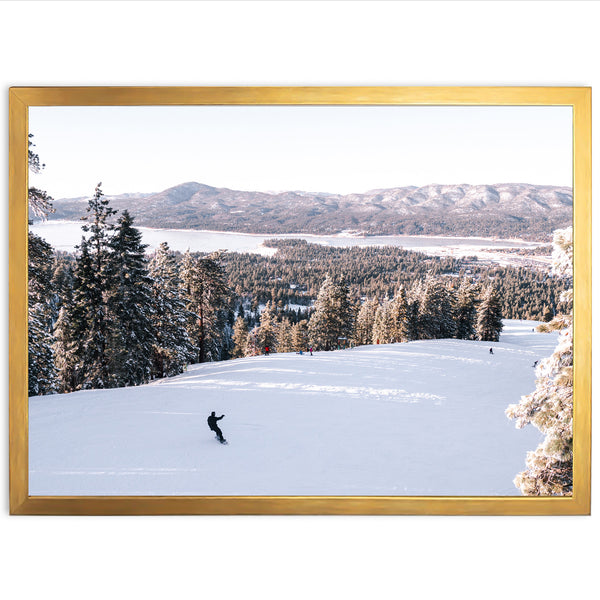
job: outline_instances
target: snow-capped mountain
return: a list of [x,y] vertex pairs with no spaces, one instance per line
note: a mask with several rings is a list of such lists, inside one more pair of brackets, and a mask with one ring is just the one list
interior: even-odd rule
[[[553,229],[569,225],[572,221],[572,188],[516,183],[485,185],[430,185],[422,187],[413,186],[374,190],[347,195],[297,191],[271,193],[218,188],[195,182],[187,182],[154,194],[126,194],[111,197],[111,205],[118,210],[128,209],[135,218],[136,224],[151,227],[222,230],[255,233],[304,233],[327,234],[350,230],[363,232],[368,235],[381,234],[442,234],[446,235],[514,237],[546,239]],[[53,219],[75,219],[83,215],[84,205],[80,199],[57,200]]]

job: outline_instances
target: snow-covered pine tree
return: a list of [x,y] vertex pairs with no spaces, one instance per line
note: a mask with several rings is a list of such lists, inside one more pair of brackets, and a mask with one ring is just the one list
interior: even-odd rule
[[292,350],[298,352],[306,350],[308,345],[308,323],[306,319],[303,319],[296,323],[292,327]]
[[457,329],[456,330],[456,337],[459,339],[471,340],[475,339],[476,334],[475,327],[475,322],[477,314],[477,287],[465,278],[461,282],[457,291],[456,313],[455,317]]
[[293,352],[292,333],[292,326],[288,318],[284,317],[279,324],[277,336],[277,352]]
[[[38,236],[30,236],[29,243],[30,249],[28,257],[29,261],[28,340],[28,395],[42,395],[54,393],[57,387],[52,335],[53,323],[56,317],[54,307],[51,300],[52,294],[49,284],[49,263],[52,259],[52,248]],[[31,252],[34,247],[38,247],[39,253]],[[45,284],[49,285],[44,291]]]
[[357,315],[354,333],[354,342],[358,345],[366,345],[372,343],[373,333],[373,328],[375,321],[375,317],[379,304],[376,298],[368,299],[361,305]]
[[91,324],[94,312],[104,311],[104,304],[98,301],[97,287],[94,282],[94,270],[88,242],[86,238],[82,238],[74,266],[72,298],[68,301],[63,301],[55,327],[54,336],[55,363],[58,371],[59,391],[68,392],[81,389],[86,381],[86,375],[91,371],[91,362],[94,358],[87,341],[90,336]]
[[232,295],[231,289],[228,289],[229,295],[226,301],[228,305],[223,308],[219,313],[221,346],[220,347],[220,356],[219,360],[227,360],[231,358],[234,346],[233,341],[233,330],[236,318],[235,317],[235,313],[230,305],[232,298],[231,293]]
[[53,339],[48,329],[48,316],[46,308],[42,303],[28,307],[28,392],[30,396],[50,394],[56,392],[57,388],[56,372],[53,348]]
[[57,391],[61,393],[69,392],[79,389],[81,372],[80,365],[81,356],[80,348],[80,344],[77,340],[76,334],[77,328],[71,320],[74,310],[73,304],[66,304],[61,307],[56,323],[55,322],[53,349],[55,353],[55,367],[57,371]]
[[[543,442],[533,451],[528,452],[526,460],[527,469],[517,475],[514,482],[524,495],[533,496],[545,495],[562,496],[571,496],[573,492],[573,360],[572,311],[573,291],[571,287],[560,299],[569,307],[567,313],[556,317],[546,328],[560,330],[559,341],[553,354],[540,362],[536,370],[537,379],[535,391],[521,398],[520,402],[509,406],[506,411],[508,417],[516,420],[517,429],[531,423],[545,435]],[[554,231],[553,247],[553,271],[555,275],[572,279],[573,271],[573,252],[572,227]]]
[[64,304],[72,302],[74,281],[73,270],[74,261],[64,257],[57,257],[55,260],[51,286],[56,296],[57,309],[60,309]]
[[400,287],[390,303],[390,320],[391,330],[390,334],[392,342],[404,342],[410,339],[409,335],[410,327],[409,320],[410,314],[407,294],[404,285]]
[[[54,357],[52,333],[53,325],[58,313],[55,296],[51,283],[52,268],[54,260],[54,253],[52,247],[40,237],[28,231],[28,395],[41,395],[56,392],[56,370],[54,364]],[[45,219],[49,213],[53,212],[52,199],[45,191],[31,187],[28,191],[28,199],[29,213]],[[28,145],[28,165],[31,172],[39,174],[45,165],[40,163],[39,155],[33,151],[33,134],[29,134]]]
[[406,337],[407,341],[416,340],[420,339],[420,322],[419,317],[420,299],[423,288],[422,282],[416,281],[407,292],[407,313],[405,329],[406,329]]
[[384,344],[391,343],[392,339],[394,326],[391,309],[391,303],[386,297],[383,302],[377,308],[373,324],[372,337],[371,344]]
[[224,269],[222,265],[222,253],[218,252],[201,258],[195,258],[188,251],[184,254],[179,275],[182,281],[182,296],[186,304],[186,308],[192,316],[187,323],[187,331],[196,350],[195,362],[203,362],[227,359],[231,340],[225,338],[231,333],[227,323],[228,312],[227,303],[230,292],[226,282]]
[[29,395],[43,395],[52,393],[56,391],[56,372],[54,364],[54,358],[52,333],[53,323],[56,317],[56,303],[51,285],[54,259],[54,253],[52,247],[44,240],[38,236],[30,233],[28,239],[28,383]]
[[233,330],[233,349],[232,358],[239,358],[246,355],[248,342],[248,330],[246,322],[243,317],[239,316],[238,317],[235,322]]
[[81,307],[85,312],[85,334],[78,339],[82,349],[81,371],[82,379],[81,388],[86,389],[108,388],[116,386],[116,380],[109,367],[109,345],[113,324],[108,314],[106,303],[106,296],[110,286],[110,240],[114,226],[109,219],[117,212],[109,206],[109,201],[105,199],[100,183],[96,186],[94,195],[88,202],[87,215],[81,218],[87,223],[81,227],[90,236],[80,246],[80,255],[78,260],[77,288],[73,299],[82,303]]
[[455,337],[456,331],[456,323],[454,319],[455,311],[455,300],[451,291],[441,279],[428,278],[422,287],[419,299],[418,327],[419,331],[419,339],[438,339]]
[[62,393],[72,391],[74,387],[74,376],[75,366],[79,360],[78,356],[79,338],[71,334],[71,326],[66,322],[74,311],[73,295],[75,283],[74,270],[73,272],[74,262],[71,258],[57,257],[51,283],[56,299],[56,304],[55,308],[57,316],[53,325],[52,336],[52,347],[54,355],[54,363],[56,374],[56,390]]
[[349,292],[347,284],[342,281],[336,281],[328,274],[320,288],[308,326],[309,343],[320,349],[331,350],[337,348],[339,338],[350,338],[353,330],[353,308],[349,298]]
[[195,278],[195,267],[197,260],[188,249],[183,255],[179,267],[180,289],[180,296],[185,305],[186,315],[186,331],[190,340],[193,355],[190,361],[192,363],[199,362],[199,352],[198,339],[199,335],[198,326],[198,316],[195,311],[196,303],[193,298],[195,286],[194,282]]
[[146,245],[142,243],[141,232],[133,226],[133,219],[126,209],[119,218],[113,235],[109,243],[110,257],[108,268],[108,277],[109,285],[106,296],[108,314],[112,324],[109,345],[109,369],[118,387],[137,385],[148,382],[150,378],[152,362],[152,350],[156,340],[152,322],[153,304],[152,291],[152,282],[148,273],[148,263],[145,253]]
[[478,340],[485,341],[498,342],[503,326],[502,321],[502,312],[499,294],[493,285],[489,285],[483,292],[477,311],[476,328],[476,333]]
[[257,342],[260,349],[264,351],[267,346],[270,352],[275,352],[277,343],[279,325],[278,321],[276,308],[273,302],[269,301],[260,315],[260,323],[257,330]]
[[245,356],[256,356],[262,353],[262,350],[259,345],[258,338],[258,325],[248,332],[247,343],[246,347]]
[[[29,213],[41,218],[45,219],[49,213],[56,212],[52,204],[53,198],[44,191],[33,187],[28,188],[28,199]],[[28,134],[28,162],[29,170],[33,173],[39,174],[44,168],[45,164],[41,163],[39,155],[31,149],[36,145],[32,142],[33,134]]]
[[148,266],[151,282],[152,304],[151,322],[155,337],[151,355],[152,368],[151,377],[166,377],[181,373],[193,357],[192,346],[187,332],[186,325],[188,314],[185,307],[185,303],[181,297],[181,285],[177,260],[167,243],[162,242],[152,256]]
[[109,245],[115,225],[109,219],[118,212],[111,208],[101,189],[101,182],[96,186],[94,195],[88,201],[88,205],[86,208],[87,215],[83,216],[82,220],[86,222],[82,227],[82,230],[91,234],[88,239],[90,254],[92,258],[94,268],[98,274],[106,275],[105,271],[109,256]]

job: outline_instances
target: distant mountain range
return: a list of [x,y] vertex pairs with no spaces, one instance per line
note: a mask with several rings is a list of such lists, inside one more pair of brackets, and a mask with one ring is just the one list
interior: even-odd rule
[[[189,181],[157,193],[147,194],[129,193],[110,197],[112,207],[120,211],[128,209],[138,226],[187,229],[201,229],[255,233],[300,233],[331,234],[349,230],[367,235],[414,234],[496,237],[513,237],[544,240],[549,239],[552,230],[572,224],[573,197],[571,188],[528,184],[460,185],[430,185],[422,187],[413,186],[374,190],[346,195],[295,191],[274,193],[242,191],[214,187]],[[78,219],[85,214],[86,198],[58,199],[54,204],[56,211],[50,219]]]

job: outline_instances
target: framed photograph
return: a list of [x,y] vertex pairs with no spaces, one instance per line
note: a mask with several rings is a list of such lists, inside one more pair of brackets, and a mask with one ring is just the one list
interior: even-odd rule
[[24,88],[10,89],[10,512],[14,514],[355,514],[538,515],[590,514],[591,382],[591,89],[568,87],[154,87]]

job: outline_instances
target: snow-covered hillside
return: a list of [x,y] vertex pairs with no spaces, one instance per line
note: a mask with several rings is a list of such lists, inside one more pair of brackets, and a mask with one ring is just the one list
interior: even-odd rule
[[[523,469],[526,452],[536,447],[542,437],[536,429],[517,430],[504,414],[506,407],[534,389],[534,361],[551,354],[557,335],[533,333],[534,322],[508,320],[499,343],[452,340],[418,341],[403,344],[367,346],[341,351],[310,354],[278,354],[191,366],[186,374],[139,387],[30,398],[30,495],[519,495],[511,480]],[[230,445],[219,445],[205,420],[212,410],[227,416],[219,422]]]

